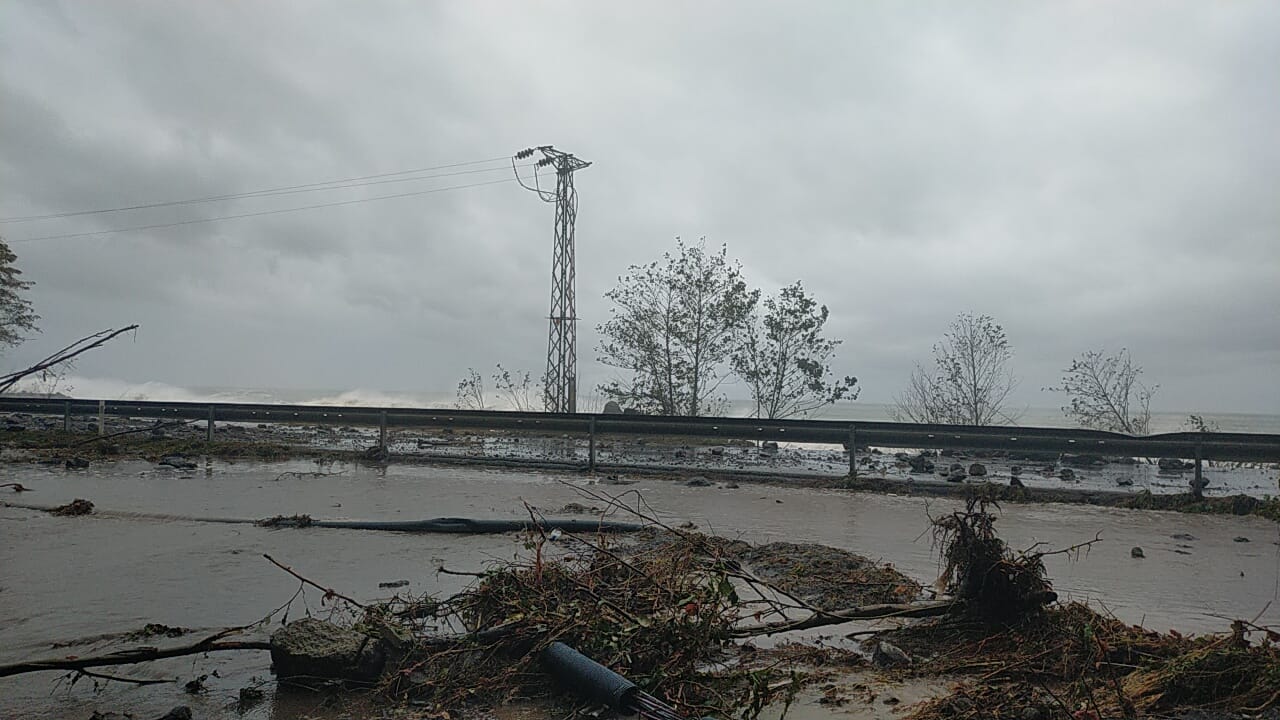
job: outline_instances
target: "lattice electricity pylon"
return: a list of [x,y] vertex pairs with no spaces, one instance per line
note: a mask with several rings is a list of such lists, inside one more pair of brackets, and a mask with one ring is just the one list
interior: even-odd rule
[[[576,413],[577,379],[576,370],[575,237],[574,232],[577,196],[572,173],[591,165],[570,154],[556,150],[551,145],[521,150],[511,160],[518,183],[536,193],[544,202],[554,202],[556,206],[554,243],[551,274],[551,300],[546,374],[544,380],[545,410],[549,412]],[[516,160],[528,158],[538,151],[544,156],[536,162],[533,177],[534,183],[531,187],[519,175]],[[541,189],[538,170],[549,166],[556,170],[555,192]]]

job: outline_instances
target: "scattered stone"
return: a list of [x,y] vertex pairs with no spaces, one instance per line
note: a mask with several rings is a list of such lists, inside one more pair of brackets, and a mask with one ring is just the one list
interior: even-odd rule
[[1014,465],[1010,467],[1010,472],[1011,476],[1016,477],[1020,476],[1023,472],[1023,468],[1019,465]]
[[1070,465],[1074,467],[1085,468],[1103,465],[1107,463],[1106,459],[1100,456],[1087,454],[1075,455],[1067,454],[1062,457],[1061,461],[1063,464]]
[[151,429],[150,433],[150,437],[154,439],[165,439],[167,436],[165,430],[161,427],[158,426]]
[[737,489],[740,487],[738,483],[730,481],[730,482],[726,483],[723,487],[727,489]]
[[21,432],[26,430],[26,426],[10,421],[6,423],[4,430],[10,432]]
[[897,698],[893,696],[889,696],[883,700],[883,704],[889,706],[893,706],[898,705],[901,701]]
[[265,699],[265,693],[260,687],[251,685],[240,689],[237,706],[237,711],[241,714],[243,714],[260,703]]
[[1197,537],[1188,533],[1179,533],[1171,535],[1171,538],[1176,540],[1189,541],[1195,541],[1199,539]]
[[607,485],[628,485],[635,484],[636,481],[616,475],[609,475],[600,483]]
[[1249,538],[1242,536],[1237,536],[1233,538],[1233,542],[1240,543],[1246,543],[1251,542]]
[[1177,554],[1184,555],[1191,555],[1190,551],[1180,549],[1176,549],[1172,551]]
[[683,459],[687,457],[687,450],[680,449],[675,451],[674,456],[678,459]]
[[362,455],[363,459],[373,462],[384,463],[389,459],[390,454],[386,447],[375,445],[366,449]]
[[1180,472],[1194,466],[1190,463],[1186,463],[1180,459],[1176,458],[1160,458],[1157,463],[1159,470],[1167,472]]
[[911,665],[911,658],[902,650],[889,642],[881,641],[876,647],[873,653],[872,662],[878,667],[884,668],[903,667],[907,667]]
[[774,441],[765,441],[761,446],[761,451],[770,454],[778,452],[779,448],[778,443]]
[[963,465],[959,463],[952,463],[948,470],[948,482],[962,482],[966,477],[966,471]]
[[629,408],[624,408],[622,414],[625,415],[644,415],[639,409],[631,407],[627,407]]
[[1025,488],[1025,486],[1022,482],[1017,476],[1013,476],[1010,481],[1010,487]]
[[298,679],[304,681],[316,679],[336,679],[371,681],[380,676],[385,660],[385,654],[381,641],[371,639],[361,633],[314,618],[305,618],[291,623],[273,633],[270,640],[272,661],[276,675],[281,679]]
[[93,503],[87,500],[77,498],[68,504],[54,508],[50,513],[59,516],[77,516],[91,514],[94,507]]
[[624,410],[617,401],[611,400],[606,403],[602,411],[603,414],[613,414],[617,415],[624,414]]
[[1128,487],[1134,485],[1134,480],[1131,478],[1118,478],[1117,481],[1117,485],[1123,487]]
[[402,579],[393,581],[381,582],[378,585],[379,588],[396,588],[408,586],[410,581]]
[[159,462],[159,466],[166,466],[182,470],[192,470],[197,468],[197,464],[181,455],[168,455],[161,458]]
[[1069,468],[1063,468],[1059,473],[1060,478],[1065,482],[1076,482],[1075,472]]
[[86,459],[78,457],[74,457],[72,458],[68,458],[65,462],[66,469],[73,470],[88,469],[91,463]]
[[1145,554],[1142,548],[1136,546],[1131,549],[1131,558],[1145,558]]
[[687,487],[709,487],[713,484],[708,479],[702,476],[694,476],[684,483]]
[[985,465],[978,463],[974,463],[969,466],[968,473],[970,476],[979,477],[984,476],[988,473]]
[[725,447],[712,447],[710,450],[710,455],[718,457],[725,455]]
[[913,473],[932,473],[935,469],[935,465],[927,456],[923,455],[909,458],[907,461]]
[[194,694],[206,693],[208,689],[204,681],[208,678],[208,674],[197,677],[187,682],[184,686],[185,693]]

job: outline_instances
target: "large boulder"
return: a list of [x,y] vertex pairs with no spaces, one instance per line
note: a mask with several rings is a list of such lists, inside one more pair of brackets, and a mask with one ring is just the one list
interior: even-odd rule
[[981,463],[974,463],[969,466],[968,473],[970,476],[977,477],[985,476],[987,473],[987,467]]
[[380,677],[386,658],[386,652],[381,642],[356,631],[314,618],[305,618],[289,624],[273,633],[270,641],[273,666],[278,679],[332,679],[370,682]]
[[910,457],[907,461],[913,473],[931,473],[935,470],[935,465],[929,458],[922,454],[918,456]]

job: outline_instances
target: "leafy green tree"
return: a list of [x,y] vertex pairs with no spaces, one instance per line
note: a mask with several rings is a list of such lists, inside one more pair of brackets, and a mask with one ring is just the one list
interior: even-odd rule
[[1134,364],[1127,349],[1122,349],[1117,353],[1109,356],[1102,351],[1088,351],[1077,357],[1065,371],[1060,385],[1047,390],[1065,393],[1070,403],[1062,408],[1065,415],[1083,427],[1135,435],[1148,434],[1150,421],[1150,401],[1159,386],[1147,387],[1138,380],[1143,371],[1142,367]]
[[34,313],[31,304],[22,294],[34,284],[21,279],[22,272],[15,265],[17,258],[4,241],[0,238],[0,349],[16,346],[26,339],[28,333],[38,332],[37,322],[40,317]]
[[830,312],[804,291],[801,282],[782,288],[777,297],[767,297],[763,302],[763,312],[755,311],[746,326],[740,343],[732,358],[733,369],[748,387],[756,406],[755,416],[773,419],[804,415],[820,407],[845,399],[856,399],[859,391],[856,377],[833,378],[829,363],[841,341],[828,339],[821,334]]
[[759,291],[749,289],[741,274],[741,264],[727,259],[727,249],[723,244],[718,252],[708,252],[704,239],[691,246],[678,239],[675,253],[665,252],[662,260],[632,267],[605,296],[613,303],[610,320],[599,326],[601,362],[628,374],[599,387],[605,397],[650,413],[695,416],[713,413],[726,403],[718,389],[729,375],[729,361],[759,297]]
[[941,341],[933,346],[934,361],[932,369],[917,364],[907,387],[897,398],[892,413],[899,420],[921,423],[988,425],[998,422],[1014,422],[1016,418],[1005,412],[1005,405],[1018,383],[1010,368],[1013,353],[1004,330],[991,316],[962,313],[953,322]]

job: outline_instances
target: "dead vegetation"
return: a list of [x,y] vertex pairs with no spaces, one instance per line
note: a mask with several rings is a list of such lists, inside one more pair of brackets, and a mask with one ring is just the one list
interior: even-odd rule
[[[1078,603],[1045,607],[1042,601],[1053,596],[1041,559],[1046,553],[1013,553],[997,538],[985,501],[971,499],[965,511],[934,520],[952,591],[965,600],[966,612],[887,633],[884,637],[918,658],[912,674],[965,677],[950,695],[920,704],[910,716],[915,720],[950,718],[1057,718],[1150,717],[1191,710],[1252,714],[1275,708],[1280,696],[1280,634],[1238,620],[1228,636],[1186,637],[1175,633],[1163,634],[1132,626]],[[1064,551],[1084,552],[1094,540]]]

